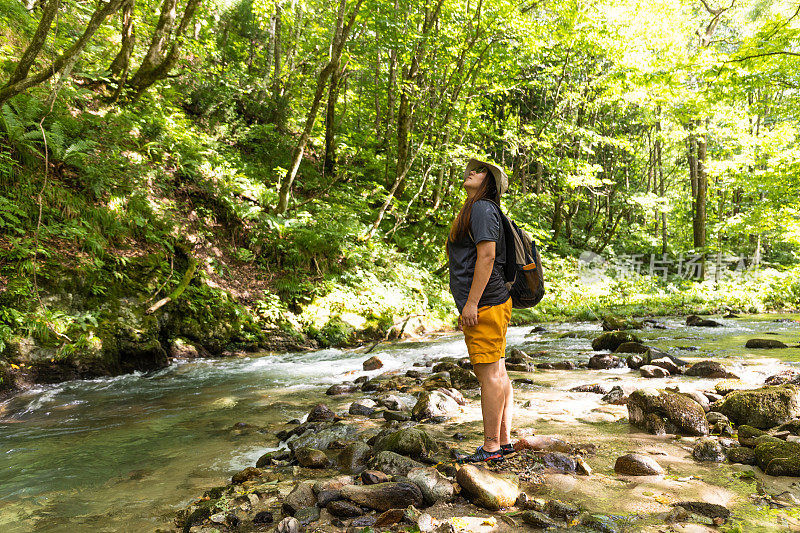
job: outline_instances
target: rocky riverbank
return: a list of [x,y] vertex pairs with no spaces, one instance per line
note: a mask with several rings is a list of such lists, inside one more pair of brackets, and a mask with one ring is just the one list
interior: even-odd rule
[[[587,360],[555,360],[525,344],[510,348],[506,360],[516,388],[515,454],[494,465],[456,465],[455,452],[472,450],[481,440],[478,384],[466,359],[422,360],[406,372],[389,372],[330,386],[326,401],[274,432],[271,451],[232,477],[230,484],[211,489],[177,516],[175,531],[360,531],[364,530],[475,531],[514,531],[520,528],[579,528],[585,531],[662,530],[664,523],[677,530],[745,525],[767,531],[797,528],[797,453],[800,449],[800,374],[788,367],[756,384],[751,372],[743,380],[718,360],[696,358],[691,362],[641,339],[637,332],[612,330],[590,339],[595,352]],[[620,327],[647,328],[646,336],[666,326],[653,322],[621,323]],[[535,338],[558,338],[559,334],[538,326],[529,334]],[[380,359],[365,357],[364,370],[379,368]],[[717,327],[688,318],[687,327]]]

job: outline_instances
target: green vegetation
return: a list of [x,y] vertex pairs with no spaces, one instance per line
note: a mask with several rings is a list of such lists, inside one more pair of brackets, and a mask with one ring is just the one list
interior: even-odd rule
[[[505,164],[513,182],[503,207],[542,244],[548,293],[539,308],[514,314],[515,322],[697,312],[757,312],[798,307],[800,271],[796,266],[800,240],[796,45],[800,22],[796,6],[780,1],[738,3],[719,7],[697,1],[629,2],[430,2],[242,0],[206,3],[112,0],[96,8],[70,0],[31,4],[0,0],[0,326],[1,380],[27,367],[41,380],[159,366],[180,336],[211,354],[243,349],[346,345],[383,336],[415,319],[417,329],[451,327],[456,319],[448,291],[444,247],[448,226],[463,201],[459,176],[465,158],[477,154]],[[642,273],[629,275],[612,263],[590,281],[577,258],[585,250],[616,260],[642,253]],[[665,275],[648,275],[649,259],[698,256],[700,281],[670,268]],[[747,271],[720,273],[713,263],[741,256]],[[172,293],[173,300],[148,314],[144,311]]]

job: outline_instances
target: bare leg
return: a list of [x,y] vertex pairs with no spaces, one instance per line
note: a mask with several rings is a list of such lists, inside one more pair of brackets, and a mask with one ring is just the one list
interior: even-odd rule
[[506,393],[505,392],[505,382],[500,369],[501,362],[481,363],[473,364],[473,368],[481,386],[481,403],[484,431],[484,442],[483,449],[488,452],[496,451],[500,448],[501,426]]
[[504,379],[504,399],[503,410],[500,429],[500,444],[505,445],[511,443],[510,433],[512,424],[513,404],[514,406],[513,395],[513,388],[505,367],[505,360],[501,359],[499,362],[501,372]]

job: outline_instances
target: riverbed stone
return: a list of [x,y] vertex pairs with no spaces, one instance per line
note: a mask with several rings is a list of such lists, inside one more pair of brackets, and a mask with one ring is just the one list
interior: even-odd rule
[[716,361],[704,360],[691,365],[684,373],[687,376],[691,376],[707,378],[714,378],[737,379],[739,377],[730,372],[722,365]]
[[616,385],[608,393],[601,398],[601,400],[607,403],[614,405],[626,405],[628,398],[621,386]]
[[605,385],[598,383],[594,383],[592,384],[585,384],[570,388],[568,392],[579,392],[600,394],[604,395],[609,392],[609,388]]
[[231,480],[233,484],[240,484],[250,480],[255,479],[261,476],[263,472],[261,469],[254,467],[247,467],[232,476]]
[[293,440],[288,441],[288,445],[291,450],[295,450],[302,447],[309,447],[321,450],[327,449],[331,443],[338,440],[342,441],[346,441],[358,432],[358,428],[341,422],[337,422],[330,426],[315,430],[308,431],[301,436]]
[[364,511],[360,506],[346,500],[339,499],[329,502],[326,507],[329,513],[336,517],[345,519],[352,518],[363,515]]
[[754,447],[756,444],[756,439],[761,436],[768,434],[761,429],[755,428],[746,424],[742,424],[737,428],[738,440],[741,445],[744,446]]
[[791,369],[780,372],[765,379],[765,385],[780,385],[789,384],[800,385],[800,372]]
[[371,469],[377,470],[386,474],[394,476],[396,475],[405,476],[411,469],[424,466],[423,464],[410,458],[391,451],[382,451],[374,456],[369,465]]
[[319,404],[314,406],[309,413],[306,422],[326,421],[331,421],[335,418],[335,414],[327,405],[323,404]]
[[428,433],[421,429],[415,428],[404,428],[382,437],[376,440],[374,447],[376,454],[385,451],[389,451],[417,459],[424,456],[429,456],[438,449],[438,444]]
[[649,348],[640,342],[622,342],[614,351],[615,354],[625,353],[628,354],[644,354],[648,352]]
[[519,494],[519,480],[514,474],[498,474],[488,470],[484,467],[467,464],[462,466],[456,474],[456,479],[462,489],[462,493],[474,504],[487,510],[494,511],[513,506]]
[[459,367],[457,367],[450,371],[450,379],[452,387],[461,390],[466,390],[475,389],[480,387],[480,383],[478,379],[472,371]]
[[543,513],[535,510],[528,510],[523,512],[519,515],[524,523],[537,529],[548,529],[558,527],[558,523]]
[[621,368],[626,366],[626,363],[618,357],[610,354],[600,354],[590,357],[588,364],[588,368],[601,370],[608,369]]
[[725,460],[726,456],[722,447],[718,441],[713,438],[707,437],[698,440],[696,444],[694,445],[692,455],[695,460],[702,462],[721,462]]
[[745,347],[749,349],[778,349],[789,348],[786,344],[776,339],[769,339],[753,338],[755,339],[750,339],[746,342]]
[[359,474],[367,468],[368,461],[372,454],[372,450],[370,446],[363,442],[357,441],[347,445],[339,454],[338,459],[339,468],[343,471],[350,474]]
[[627,405],[630,423],[647,431],[654,434],[674,433],[692,436],[704,436],[709,434],[709,427],[703,407],[692,399],[679,393],[660,389],[646,388],[637,390],[629,395]]
[[406,422],[411,420],[411,416],[410,412],[404,411],[400,411],[386,410],[382,412],[383,418],[388,421]]
[[452,498],[454,493],[453,485],[438,472],[435,468],[429,467],[415,468],[409,471],[406,477],[419,487],[423,495],[424,500],[426,504],[431,505],[439,501],[446,501]]
[[642,476],[659,475],[664,474],[664,470],[655,460],[650,457],[639,454],[632,453],[620,457],[616,460],[614,468],[615,472],[625,475],[638,476]]
[[568,453],[572,453],[574,447],[565,441],[556,437],[545,435],[531,435],[520,437],[514,444],[515,451],[528,450]]
[[721,327],[724,325],[714,320],[702,318],[696,315],[689,315],[686,320],[686,325],[696,327]]
[[278,524],[277,529],[277,533],[300,533],[302,527],[300,523],[296,518],[290,516],[285,518]]
[[364,371],[370,371],[379,369],[384,366],[382,361],[376,356],[373,356],[363,362],[362,367]]
[[389,394],[379,398],[377,401],[379,405],[393,411],[403,411],[410,410],[410,406],[405,399],[395,394]]
[[755,452],[757,464],[766,474],[776,476],[789,476],[796,477],[800,476],[800,443],[796,442],[786,442],[778,440],[779,441],[761,442],[755,448]]
[[624,343],[631,342],[641,343],[641,340],[635,335],[626,331],[610,331],[602,334],[593,340],[591,344],[592,348],[597,351],[604,350],[615,351],[618,347]]
[[572,505],[558,500],[548,500],[545,506],[544,512],[552,518],[556,518],[561,520],[568,521],[580,514],[579,509]]
[[354,478],[350,475],[338,475],[334,477],[319,480],[314,483],[313,488],[314,493],[319,495],[322,491],[332,491],[341,489],[341,487],[352,484],[355,482]]
[[299,510],[306,507],[316,506],[317,502],[317,497],[313,490],[315,480],[305,480],[298,483],[288,495],[283,500],[282,508],[285,514],[292,516]]
[[724,414],[735,424],[745,424],[761,429],[768,429],[784,423],[800,415],[800,388],[794,385],[784,385],[775,387],[764,387],[759,389],[730,392],[714,409]]
[[726,450],[727,459],[732,463],[736,463],[750,465],[756,465],[756,456],[755,452],[752,448],[741,446],[736,446]]
[[376,409],[378,405],[377,402],[369,398],[362,398],[352,402],[348,410],[349,414],[365,416],[371,415]]
[[426,391],[421,394],[412,410],[412,419],[420,421],[432,418],[445,417],[450,417],[454,413],[459,411],[458,403],[451,397],[438,391]]
[[295,513],[294,518],[297,519],[301,526],[304,527],[310,524],[310,523],[318,521],[320,517],[320,509],[315,506],[311,507],[307,507],[300,509]]
[[602,329],[606,332],[636,329],[641,329],[643,326],[643,322],[635,320],[617,317],[607,317],[602,319],[601,324]]
[[639,369],[641,376],[645,378],[663,378],[670,377],[670,372],[662,367],[651,365],[642,365]]
[[326,391],[326,395],[336,396],[337,395],[351,394],[359,390],[359,386],[355,384],[351,383],[341,383],[330,386]]
[[386,482],[390,481],[389,477],[386,473],[376,470],[366,470],[361,473],[361,480],[364,485],[368,485]]
[[343,496],[352,502],[362,506],[381,511],[385,511],[389,509],[403,509],[411,505],[419,507],[423,502],[423,494],[415,484],[408,482],[388,482],[369,485],[354,485],[346,486],[341,489]]
[[664,357],[656,359],[652,359],[648,365],[660,367],[666,370],[672,375],[676,375],[682,372],[681,368],[671,359],[667,357]]
[[302,447],[294,450],[295,456],[300,466],[311,468],[326,468],[330,462],[325,453],[319,450],[309,447]]

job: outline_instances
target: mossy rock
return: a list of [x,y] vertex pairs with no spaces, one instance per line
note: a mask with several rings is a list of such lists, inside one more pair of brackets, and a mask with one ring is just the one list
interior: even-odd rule
[[762,442],[756,446],[755,451],[757,464],[767,475],[782,476],[791,476],[796,477],[800,476],[800,443],[795,442],[775,441]]
[[735,391],[728,394],[715,409],[725,415],[733,422],[738,425],[744,424],[761,429],[767,429],[778,426],[800,416],[800,388],[793,385],[782,385],[750,390]]
[[626,331],[611,331],[602,334],[592,341],[592,348],[597,351],[606,350],[615,351],[621,344],[632,342],[641,343],[641,340],[635,335]]
[[682,394],[670,391],[650,388],[636,390],[629,395],[627,403],[630,423],[647,431],[654,434],[661,434],[672,433],[693,436],[704,436],[709,434],[709,427],[703,407],[691,398]]
[[642,329],[644,322],[635,320],[617,317],[605,317],[602,321],[602,327],[604,331],[616,331],[636,329]]
[[420,429],[414,428],[408,428],[397,431],[377,440],[374,447],[375,453],[379,453],[383,451],[389,451],[413,458],[418,459],[424,456],[428,456],[438,449],[438,444],[428,433]]

